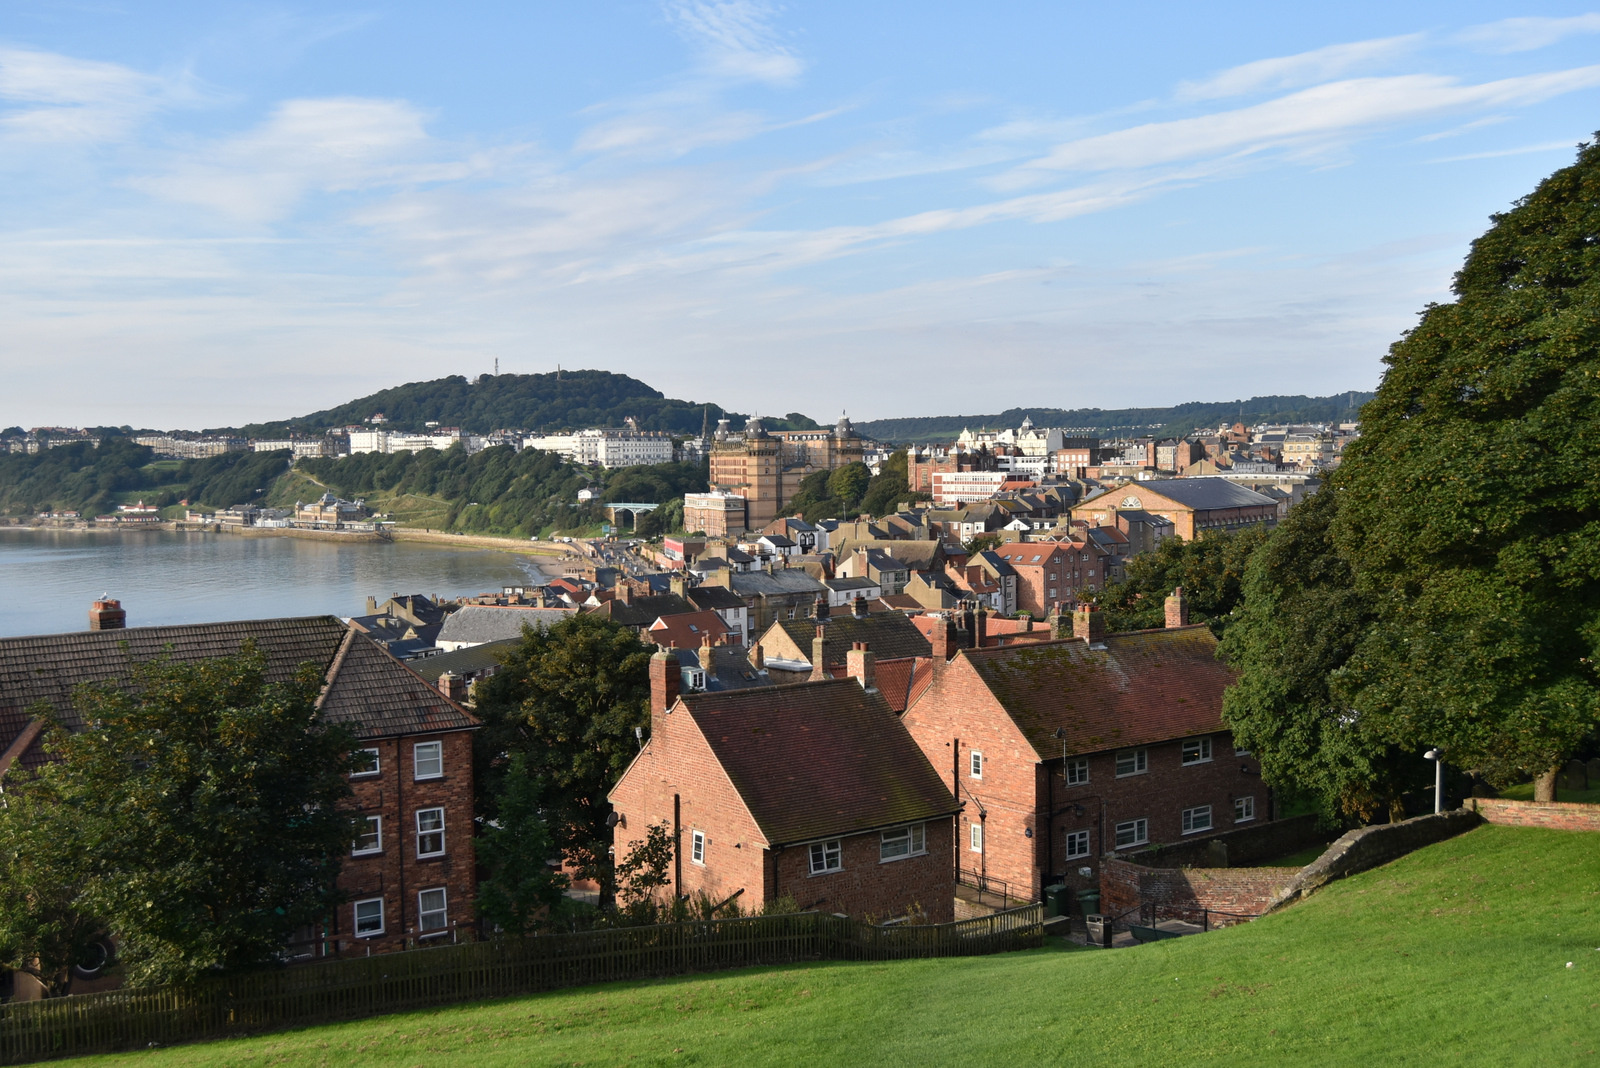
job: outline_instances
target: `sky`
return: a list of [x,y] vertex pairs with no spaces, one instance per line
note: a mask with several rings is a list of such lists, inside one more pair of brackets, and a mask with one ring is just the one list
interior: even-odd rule
[[994,412],[1013,407],[1121,407],[1375,388],[1385,352],[1429,302],[1441,301],[1473,238],[1600,127],[1600,11],[1561,3],[1175,3],[765,2],[758,0],[303,4],[6,0],[0,25],[0,424],[196,428],[296,416],[410,380],[589,367],[631,374],[672,396],[761,413],[861,418]]

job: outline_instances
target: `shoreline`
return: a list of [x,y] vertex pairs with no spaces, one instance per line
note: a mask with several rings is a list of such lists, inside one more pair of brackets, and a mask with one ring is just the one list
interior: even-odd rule
[[390,528],[385,535],[361,531],[335,531],[300,528],[233,527],[214,524],[189,524],[178,520],[133,525],[78,523],[46,524],[0,523],[0,530],[97,535],[119,535],[149,532],[231,535],[256,538],[267,537],[287,537],[336,543],[365,544],[401,542],[447,549],[503,552],[527,557],[547,579],[563,576],[565,563],[584,560],[582,552],[562,543],[529,541],[515,538],[399,528]]

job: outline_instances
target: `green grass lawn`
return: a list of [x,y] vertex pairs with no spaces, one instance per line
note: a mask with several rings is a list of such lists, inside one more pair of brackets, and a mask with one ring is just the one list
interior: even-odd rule
[[1250,925],[1123,950],[1060,952],[1059,947],[995,957],[866,964],[825,964],[611,985],[98,1060],[157,1068],[170,1066],[389,1065],[797,1065],[1166,1065],[1580,1065],[1600,1062],[1600,837],[1580,833],[1486,826],[1373,871],[1333,885],[1306,902]]

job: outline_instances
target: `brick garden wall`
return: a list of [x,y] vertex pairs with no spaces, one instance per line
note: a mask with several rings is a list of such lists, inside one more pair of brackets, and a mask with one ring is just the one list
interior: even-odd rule
[[[1102,870],[1102,913],[1118,915],[1146,903],[1230,913],[1246,916],[1263,914],[1273,899],[1298,876],[1298,869],[1276,868],[1152,868],[1118,859],[1107,859]],[[1228,917],[1215,917],[1213,925],[1238,922]]]
[[1600,831],[1600,805],[1577,803],[1551,803],[1531,802],[1494,798],[1470,798],[1467,803],[1469,807],[1490,823],[1514,826],[1535,827],[1582,831]]

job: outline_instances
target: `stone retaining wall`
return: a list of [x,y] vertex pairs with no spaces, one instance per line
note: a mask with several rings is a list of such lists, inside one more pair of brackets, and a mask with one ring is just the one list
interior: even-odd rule
[[1485,822],[1479,814],[1464,809],[1418,817],[1397,823],[1368,826],[1348,832],[1330,846],[1322,856],[1301,870],[1295,878],[1274,897],[1267,911],[1272,911],[1299,900],[1329,882],[1385,864],[1418,849],[1458,835]]
[[1552,803],[1520,801],[1497,798],[1470,798],[1467,803],[1477,814],[1490,823],[1514,826],[1537,827],[1583,831],[1600,831],[1600,805],[1577,803]]
[[1111,915],[1120,915],[1144,903],[1233,914],[1212,917],[1210,926],[1225,926],[1266,911],[1271,903],[1299,875],[1299,868],[1154,868],[1113,858],[1105,862],[1102,873],[1102,912]]

